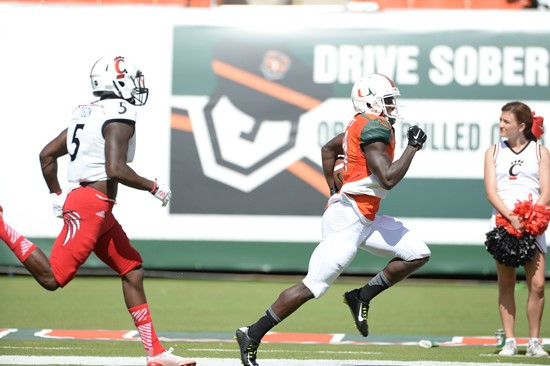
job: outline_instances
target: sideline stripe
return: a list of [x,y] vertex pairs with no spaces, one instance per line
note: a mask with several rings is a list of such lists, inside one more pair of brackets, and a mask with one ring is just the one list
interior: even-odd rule
[[[402,361],[380,360],[284,360],[262,359],[261,362],[262,366],[286,366],[290,365],[295,366],[348,366],[352,364],[355,366],[377,366],[381,365],[390,366],[517,366],[517,363],[495,363],[453,362],[423,361]],[[0,365],[80,365],[103,366],[115,366],[122,365],[126,366],[143,365],[145,357],[96,357],[74,356],[52,357],[54,356],[0,356]],[[195,359],[200,366],[234,366],[238,364],[238,360],[234,359],[208,358],[198,358]]]
[[[492,336],[455,336],[451,338],[440,336],[429,336],[373,335],[369,341],[357,335],[352,335],[341,333],[310,333],[288,332],[268,332],[264,337],[263,342],[268,343],[346,344],[363,345],[398,345],[419,346],[419,340],[423,338],[438,342],[440,346],[496,346],[496,338]],[[0,328],[0,337],[3,331],[5,339],[34,339],[38,338],[49,339],[97,340],[140,341],[139,333],[135,330],[63,330],[49,329],[33,330]],[[158,332],[159,339],[168,342],[234,342],[233,333],[190,333],[168,332]],[[529,338],[523,337],[516,338],[518,346],[526,346]],[[550,338],[539,338],[539,342],[544,346],[550,345]],[[18,335],[21,330],[22,334]]]
[[14,333],[18,331],[18,329],[14,328],[7,328],[9,329],[4,328],[0,328],[0,339],[11,333]]
[[[374,335],[367,341],[358,335],[338,333],[311,333],[289,332],[268,332],[262,340],[267,343],[347,344],[362,345],[399,345],[418,346],[418,342],[422,339],[427,339],[438,342],[440,346],[496,346],[496,338],[492,336],[456,336],[452,337],[420,335],[414,336],[392,335]],[[96,340],[141,341],[137,330],[99,330],[95,329],[85,330],[35,329],[0,329],[0,333],[4,331],[4,339],[34,339],[38,338],[47,339]],[[158,332],[159,339],[169,342],[234,342],[234,333],[204,333]],[[520,346],[525,346],[528,342],[528,338],[520,337],[516,339]],[[543,346],[550,345],[550,338],[540,338],[540,342]]]

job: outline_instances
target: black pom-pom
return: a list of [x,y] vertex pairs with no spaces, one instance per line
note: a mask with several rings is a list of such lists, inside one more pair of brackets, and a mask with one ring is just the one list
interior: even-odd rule
[[497,226],[496,228],[486,234],[486,238],[485,245],[487,250],[493,257],[498,262],[507,266],[514,267],[522,266],[533,258],[536,250],[536,237],[532,235],[526,234],[520,237],[510,234],[503,226]]

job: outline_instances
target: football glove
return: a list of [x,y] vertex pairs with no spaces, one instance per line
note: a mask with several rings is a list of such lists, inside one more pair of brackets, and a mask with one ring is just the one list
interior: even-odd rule
[[412,126],[410,126],[407,132],[408,140],[408,145],[410,145],[414,147],[419,147],[417,148],[421,149],[427,138],[426,134],[421,128],[416,125]]
[[155,197],[161,201],[162,201],[162,207],[165,207],[171,199],[172,193],[169,187],[165,184],[159,183],[155,179],[155,185],[152,191],[151,192]]
[[56,217],[61,218],[63,217],[63,207],[65,200],[66,196],[61,193],[63,192],[59,192],[57,193],[50,193],[50,197],[51,199],[53,212]]

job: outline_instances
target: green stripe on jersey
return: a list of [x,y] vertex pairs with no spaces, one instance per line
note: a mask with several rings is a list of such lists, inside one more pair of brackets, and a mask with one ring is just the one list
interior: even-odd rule
[[378,141],[381,141],[389,145],[391,140],[391,126],[389,122],[385,119],[380,117],[372,119],[369,115],[362,114],[362,116],[369,122],[362,128],[360,138],[361,144],[366,144]]

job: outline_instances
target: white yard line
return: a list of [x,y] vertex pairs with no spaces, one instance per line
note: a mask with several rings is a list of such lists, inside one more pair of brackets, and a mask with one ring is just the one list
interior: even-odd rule
[[[75,356],[0,356],[0,365],[79,365],[102,366],[124,366],[145,365],[145,357],[97,357]],[[376,366],[380,365],[391,366],[516,366],[519,364],[507,363],[500,363],[448,362],[426,361],[402,361],[380,360],[285,360],[261,359],[261,366],[286,366],[290,365],[295,366]],[[205,358],[196,358],[197,366],[241,366],[240,360],[234,359]]]

